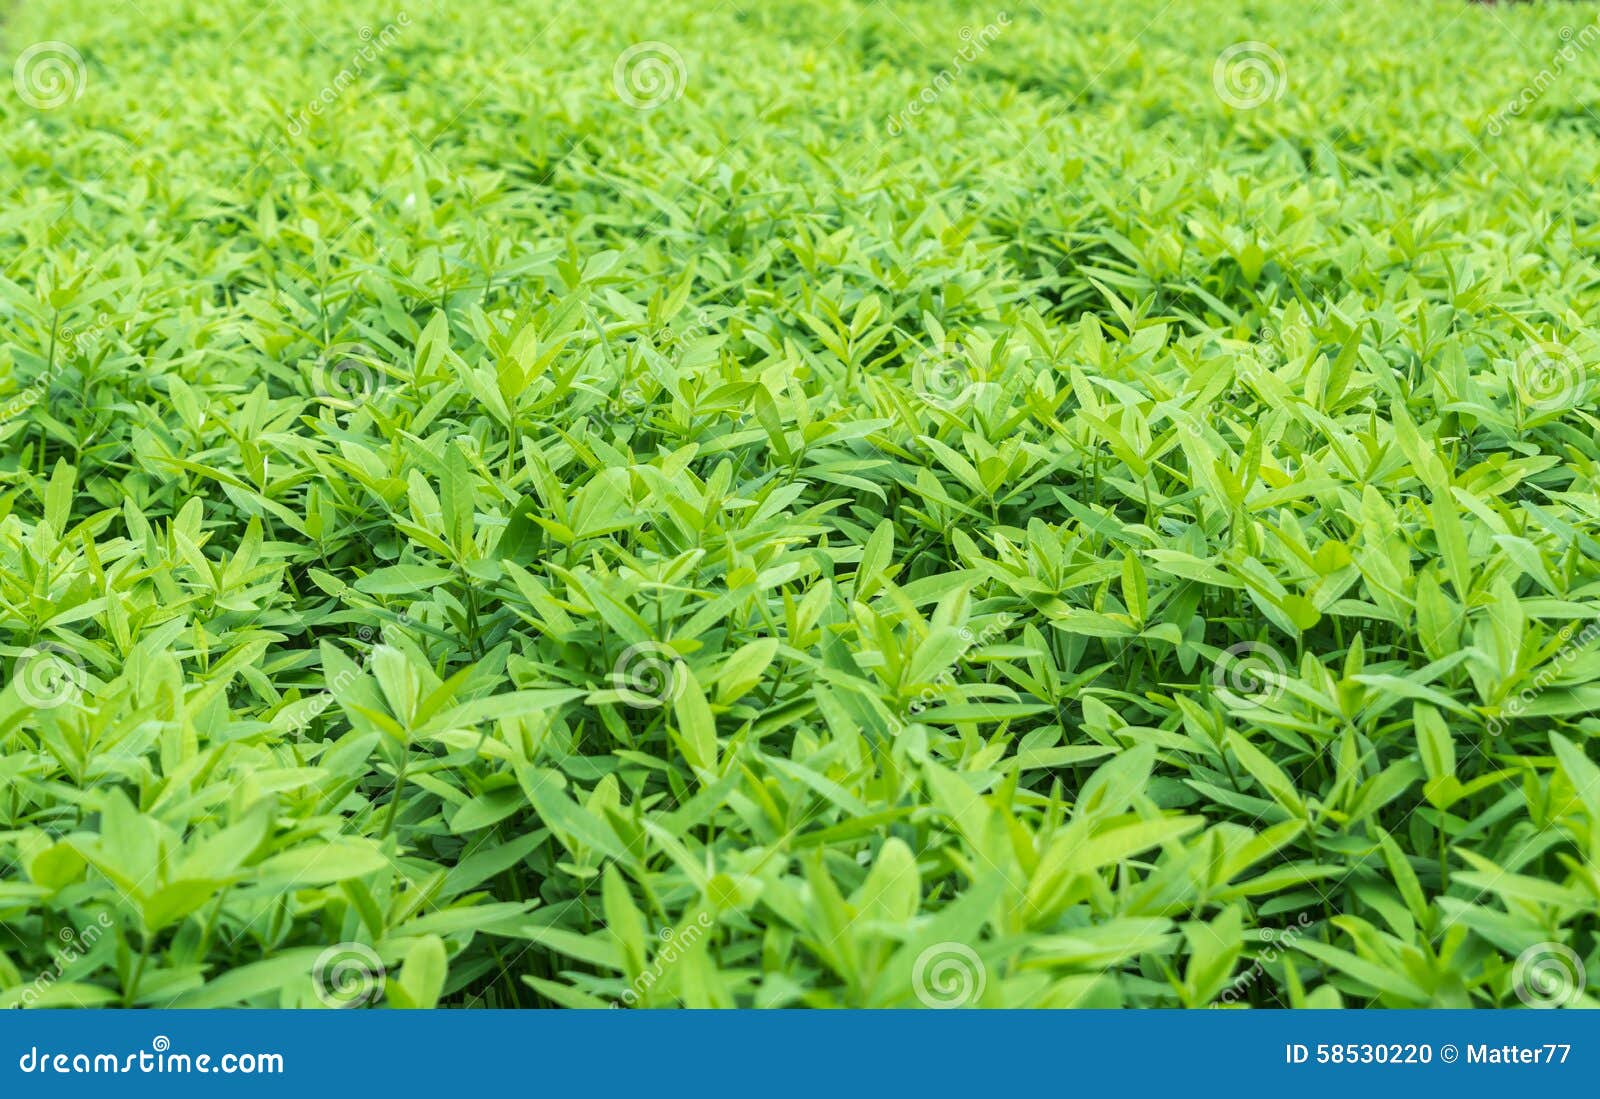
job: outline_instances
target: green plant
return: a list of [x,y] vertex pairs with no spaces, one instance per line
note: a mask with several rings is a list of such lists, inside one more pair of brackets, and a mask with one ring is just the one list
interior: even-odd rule
[[[552,13],[520,4],[418,4],[374,27],[350,0],[295,4],[35,1],[7,13],[7,57],[44,42],[67,84],[0,99],[0,318],[0,1005],[389,1006],[1453,1006],[1583,1002],[1596,948],[1600,553],[1595,241],[1593,75],[1574,66],[1513,117],[1503,109],[1561,47],[1565,7],[1231,5],[1055,3],[1001,14],[951,5],[631,3]],[[1211,59],[1252,58],[1265,85],[1234,82]]]

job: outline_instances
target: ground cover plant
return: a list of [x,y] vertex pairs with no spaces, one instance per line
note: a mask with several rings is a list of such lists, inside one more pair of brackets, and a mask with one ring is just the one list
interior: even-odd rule
[[1589,1006],[1596,959],[1600,534],[1597,295],[1600,26],[1588,5],[1075,2],[550,3],[316,0],[37,0],[4,6],[0,136],[0,1006]]

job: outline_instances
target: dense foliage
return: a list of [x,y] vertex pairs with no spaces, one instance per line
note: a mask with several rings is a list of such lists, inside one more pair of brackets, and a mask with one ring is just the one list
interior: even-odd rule
[[941,0],[584,4],[414,0],[388,13],[349,0],[27,0],[0,27],[15,86],[0,94],[0,1005],[916,1006],[1495,1005],[1591,1001],[1600,842],[1600,654],[1600,422],[1594,417],[1600,153],[1587,7],[1051,0],[991,11]]

